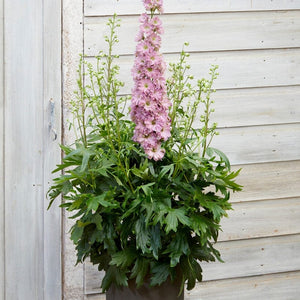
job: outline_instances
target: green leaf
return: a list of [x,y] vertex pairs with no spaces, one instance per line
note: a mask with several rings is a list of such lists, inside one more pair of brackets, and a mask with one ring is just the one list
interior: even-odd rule
[[137,254],[134,248],[127,248],[122,251],[116,253],[112,255],[112,259],[110,263],[110,265],[115,265],[118,267],[125,268],[130,266],[136,258],[137,256]]
[[171,165],[163,166],[160,173],[158,177],[158,181],[160,181],[169,171],[169,175],[168,177],[169,179],[172,175],[174,171],[174,164],[169,164]]
[[96,224],[97,230],[102,230],[103,226],[102,227],[102,222],[103,220],[100,214],[97,213],[93,215],[92,220],[93,223]]
[[161,247],[161,239],[160,226],[157,224],[156,226],[152,226],[150,229],[150,250],[152,250],[153,255],[156,260],[158,260],[158,252]]
[[151,278],[151,282],[150,285],[153,286],[160,285],[167,280],[167,279],[170,274],[170,268],[168,263],[158,263],[157,265],[153,267],[151,271],[152,271],[153,275]]
[[131,205],[127,211],[122,215],[122,219],[126,218],[127,217],[136,211],[138,206],[142,204],[143,200],[142,198],[136,198],[131,204]]
[[181,209],[170,209],[166,218],[166,223],[167,227],[166,228],[166,233],[169,233],[172,229],[175,233],[177,231],[178,223],[179,220],[182,224],[189,226],[191,225],[190,219],[185,215],[185,209],[183,208],[179,208]]
[[107,270],[105,275],[102,281],[101,287],[103,292],[107,291],[110,286],[112,283],[116,283],[119,286],[123,286],[127,287],[128,285],[128,279],[125,271],[118,268],[114,266],[109,266],[108,270]]
[[117,204],[115,203],[110,202],[104,199],[106,199],[108,195],[108,192],[106,192],[102,194],[96,197],[95,196],[97,203],[98,201],[98,204],[104,207],[108,207],[112,206],[113,207],[117,207]]
[[139,219],[137,221],[135,225],[136,241],[136,247],[137,249],[141,249],[143,253],[144,253],[148,252],[147,245],[149,241],[149,232],[146,227],[145,217],[142,214]]
[[143,285],[145,276],[147,275],[149,267],[149,260],[146,258],[138,258],[136,261],[132,270],[132,274],[131,274],[130,278],[136,278],[137,289]]
[[150,196],[152,193],[152,189],[150,187],[156,184],[153,182],[151,183],[149,183],[145,185],[142,185],[138,188],[141,188],[145,194],[146,196]]
[[90,210],[96,211],[98,208],[99,204],[97,200],[97,197],[92,197],[88,199],[87,202],[87,212],[92,211]]
[[170,263],[170,267],[175,267],[179,262],[181,256],[184,255],[188,255],[190,254],[190,250],[187,238],[186,232],[178,232],[174,237],[172,241],[168,246],[166,250],[167,251],[162,252],[165,254],[169,253],[169,257],[171,258]]
[[171,210],[168,214],[165,221],[167,226],[166,227],[166,231],[167,235],[172,229],[175,233],[177,231],[178,223],[178,219],[175,212],[174,211],[176,210]]
[[81,239],[84,229],[84,227],[82,227],[78,226],[78,220],[77,223],[72,227],[71,234],[71,240],[75,243],[73,244],[77,244],[80,239]]
[[221,151],[215,148],[211,147],[207,148],[207,154],[211,157],[213,152],[218,155],[225,164],[229,171],[231,167],[230,162],[227,156]]

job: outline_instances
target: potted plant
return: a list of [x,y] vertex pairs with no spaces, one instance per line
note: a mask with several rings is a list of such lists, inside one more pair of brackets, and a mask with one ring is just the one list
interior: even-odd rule
[[[76,246],[78,264],[88,258],[102,270],[106,271],[102,286],[103,292],[108,291],[108,299],[170,299],[183,298],[184,284],[191,290],[202,277],[201,261],[221,260],[219,253],[214,247],[220,229],[220,220],[232,206],[229,202],[230,192],[242,190],[235,180],[239,172],[231,172],[229,160],[224,153],[210,146],[212,139],[217,133],[217,124],[210,124],[210,117],[213,112],[211,95],[214,91],[212,85],[218,74],[216,65],[210,69],[210,79],[195,80],[188,72],[190,68],[187,62],[188,55],[183,49],[178,62],[169,65],[170,77],[165,81],[164,73],[166,66],[159,51],[163,29],[157,12],[162,12],[162,0],[143,0],[148,13],[140,15],[140,31],[137,37],[137,48],[133,70],[134,86],[130,97],[117,95],[124,84],[117,79],[119,68],[116,62],[118,56],[113,54],[113,47],[118,41],[116,33],[119,22],[116,16],[109,20],[110,34],[105,37],[108,47],[108,53],[100,52],[96,59],[96,66],[81,58],[79,70],[78,89],[75,99],[71,101],[74,118],[74,127],[79,134],[73,145],[61,145],[65,156],[54,172],[64,171],[54,182],[49,191],[50,205],[61,194],[65,202],[60,206],[75,214],[71,218],[76,220],[71,230],[71,238]],[[125,112],[131,97],[130,119]],[[196,119],[201,126],[194,126]],[[172,291],[169,286],[176,286]],[[156,295],[149,296],[149,291]]]

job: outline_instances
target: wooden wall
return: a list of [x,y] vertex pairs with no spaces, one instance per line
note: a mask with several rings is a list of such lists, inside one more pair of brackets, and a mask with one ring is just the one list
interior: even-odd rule
[[60,220],[61,212],[58,208],[47,212],[47,206],[46,193],[52,178],[51,171],[60,160],[60,152],[58,146],[60,141],[61,113],[61,12],[60,1],[54,0],[27,0],[0,0],[0,119],[0,258],[0,300],[50,300],[61,298],[61,227]]
[[[192,73],[200,77],[207,75],[210,64],[219,64],[220,75],[216,83],[217,93],[215,94],[216,106],[215,121],[219,123],[220,136],[215,139],[214,146],[220,148],[228,154],[235,168],[243,168],[239,181],[244,187],[244,191],[232,197],[234,210],[230,214],[230,218],[223,221],[223,229],[218,246],[226,263],[203,264],[204,274],[204,282],[198,284],[194,290],[186,293],[186,300],[233,299],[245,300],[262,299],[282,300],[287,299],[295,300],[300,298],[300,221],[300,37],[300,0],[186,0],[165,0],[165,13],[162,17],[165,27],[162,50],[167,61],[176,61],[184,42],[188,41],[190,45],[187,49],[191,54]],[[142,0],[84,0],[82,48],[89,60],[93,60],[98,51],[104,48],[103,38],[106,20],[115,12],[121,16],[122,25],[119,31],[120,44],[115,50],[120,55],[121,77],[126,83],[123,94],[130,93],[132,82],[130,74],[135,46],[134,39],[138,29],[138,15],[143,11]],[[100,290],[101,275],[88,263],[84,266],[83,283],[83,293],[86,299],[95,300],[105,299]],[[63,50],[68,54],[73,48]]]

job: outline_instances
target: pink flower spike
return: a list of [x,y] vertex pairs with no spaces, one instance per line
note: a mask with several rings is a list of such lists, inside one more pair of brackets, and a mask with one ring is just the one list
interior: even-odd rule
[[[134,87],[132,91],[131,116],[132,121],[136,124],[133,140],[140,143],[145,152],[150,159],[161,160],[165,154],[165,150],[161,148],[161,142],[167,140],[170,136],[170,130],[171,124],[169,115],[168,115],[171,104],[167,97],[166,84],[164,73],[166,69],[166,65],[161,54],[159,52],[161,44],[161,36],[163,29],[160,19],[157,16],[142,14],[140,18],[140,29],[137,38],[137,42],[134,65],[132,70],[132,74],[134,81]],[[146,10],[152,13],[156,11],[162,12],[162,0],[143,0]]]

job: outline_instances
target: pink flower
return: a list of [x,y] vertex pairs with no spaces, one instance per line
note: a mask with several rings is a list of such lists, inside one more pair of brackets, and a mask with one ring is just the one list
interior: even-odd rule
[[149,11],[158,10],[161,14],[163,11],[163,0],[143,0],[146,10]]
[[[140,18],[140,30],[136,40],[137,42],[134,66],[132,70],[132,74],[134,81],[134,86],[132,91],[131,118],[136,125],[134,132],[133,140],[141,144],[149,159],[159,160],[164,158],[165,150],[161,148],[162,141],[166,141],[170,136],[170,132],[171,122],[168,114],[171,103],[167,97],[166,88],[166,81],[164,75],[166,65],[159,51],[161,43],[161,35],[163,31],[162,23],[157,16],[151,17],[146,14],[142,14]],[[156,10],[162,13],[162,0],[143,0],[146,10],[153,12]]]
[[164,157],[165,151],[166,150],[159,147],[157,148],[152,148],[145,150],[145,151],[147,155],[150,159],[154,159],[156,161],[160,160]]

